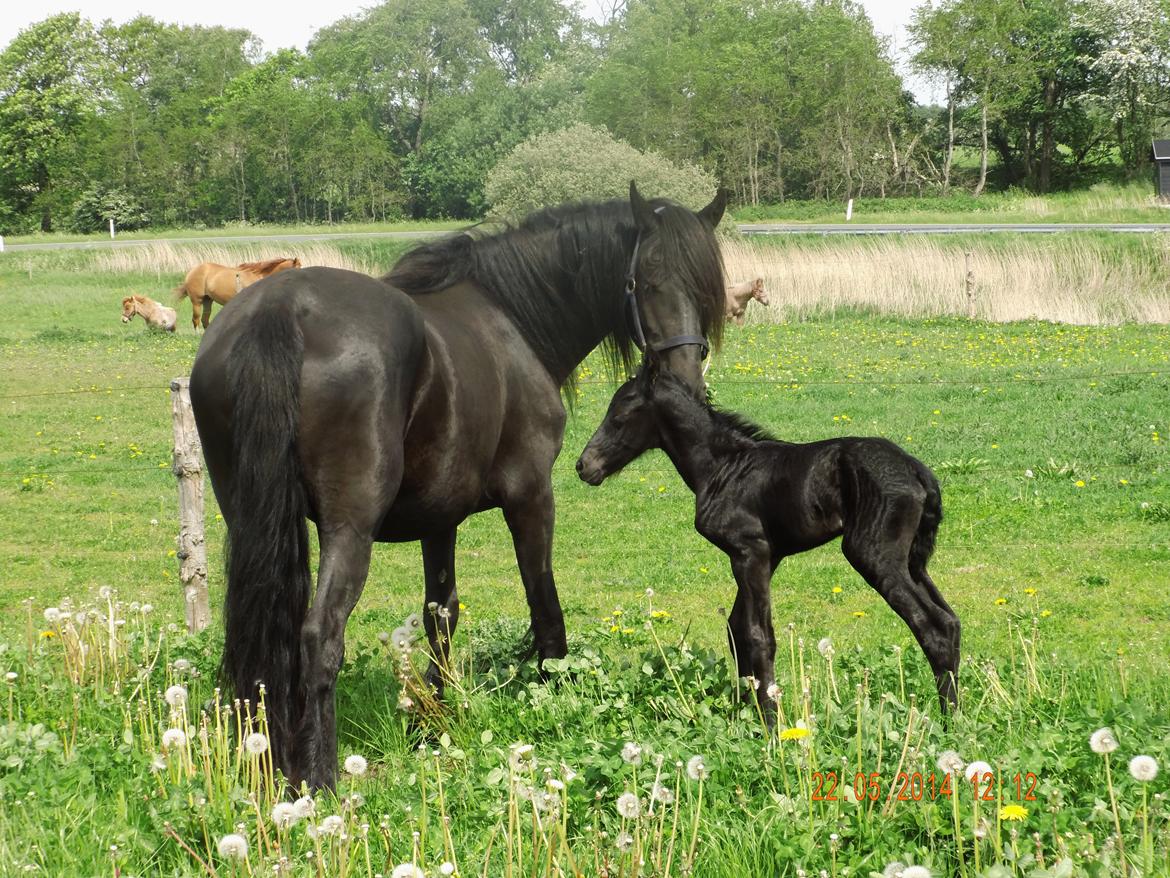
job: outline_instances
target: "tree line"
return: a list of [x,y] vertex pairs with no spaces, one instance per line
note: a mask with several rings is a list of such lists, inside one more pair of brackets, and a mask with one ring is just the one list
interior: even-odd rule
[[[435,217],[475,218],[489,210],[484,183],[499,161],[528,138],[586,123],[634,147],[714,175],[743,203],[945,192],[953,187],[1024,186],[1040,193],[1105,177],[1145,173],[1150,137],[1164,128],[1170,107],[1170,0],[935,0],[915,10],[912,67],[940,85],[945,106],[919,107],[898,74],[891,52],[857,3],[842,0],[616,0],[604,22],[594,22],[555,0],[389,0],[320,30],[305,49],[264,54],[255,35],[234,28],[177,26],[143,16],[124,24],[90,22],[74,12],[51,16],[21,32],[0,54],[0,231],[93,230],[112,218],[122,227],[220,225],[227,222],[332,222]],[[978,168],[957,158],[976,155]]]

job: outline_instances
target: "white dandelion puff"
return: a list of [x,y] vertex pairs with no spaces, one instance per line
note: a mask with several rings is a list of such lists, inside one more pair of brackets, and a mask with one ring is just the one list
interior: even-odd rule
[[936,763],[938,768],[943,772],[950,775],[958,775],[964,770],[965,764],[961,757],[956,751],[950,750],[945,750],[939,756]]
[[192,664],[188,659],[182,658],[178,658],[173,663],[173,668],[177,674],[184,674],[191,670]]
[[1143,782],[1148,782],[1154,780],[1158,773],[1159,767],[1157,762],[1153,757],[1146,755],[1139,755],[1132,758],[1129,764],[1129,770],[1132,776],[1137,780]]
[[188,695],[187,690],[184,686],[176,684],[167,689],[164,696],[167,703],[173,708],[182,708],[187,702]]
[[635,819],[641,814],[641,803],[637,795],[631,792],[626,792],[617,798],[616,808],[620,816],[626,819]]
[[686,771],[689,778],[696,781],[703,779],[707,776],[707,769],[704,759],[701,755],[694,755],[688,761],[686,765]]
[[624,852],[628,850],[633,846],[634,840],[630,834],[626,832],[623,832],[619,834],[615,840],[615,844],[620,851]]
[[294,801],[293,805],[298,819],[306,819],[315,815],[315,802],[313,798],[309,796],[304,796]]
[[652,788],[650,796],[652,800],[661,804],[666,805],[672,804],[674,800],[674,793],[670,788],[656,781]]
[[19,677],[18,672],[10,671],[5,674],[5,678],[8,683],[15,683]]
[[901,872],[901,878],[932,878],[931,872],[928,867],[917,865],[908,866]]
[[438,871],[443,876],[449,876],[453,874],[455,870],[454,864],[448,861],[444,861],[439,867]]
[[827,660],[832,658],[835,652],[831,638],[827,637],[823,637],[817,644],[817,648],[822,657]]
[[901,878],[902,874],[906,867],[901,861],[895,861],[888,864],[885,868],[882,873],[883,878]]
[[272,822],[280,829],[287,829],[296,823],[300,818],[295,804],[290,802],[279,802],[273,807],[272,814]]
[[637,765],[641,764],[643,748],[634,742],[626,742],[623,746],[621,753],[621,758],[628,764]]
[[169,728],[162,735],[161,743],[164,750],[171,750],[185,746],[187,739],[185,732],[181,729],[177,728]]
[[991,765],[984,761],[976,761],[967,765],[964,773],[966,778],[969,782],[973,782],[977,778],[982,779],[985,775],[993,773],[993,769]]
[[365,774],[368,768],[367,760],[362,755],[354,754],[347,757],[344,762],[344,768],[347,773],[354,776],[361,776]]
[[343,818],[338,815],[327,815],[321,822],[318,827],[319,832],[324,835],[335,835],[343,828],[344,824]]
[[241,835],[232,833],[234,834],[228,834],[220,838],[217,845],[217,849],[221,857],[228,859],[242,859],[246,858],[248,851],[248,843],[245,837]]
[[401,626],[390,633],[390,640],[393,646],[398,649],[404,651],[409,648],[413,640],[413,634],[406,626]]
[[419,867],[412,863],[403,863],[396,866],[391,873],[391,878],[425,878],[425,874]]
[[420,629],[423,624],[423,618],[421,614],[417,613],[411,613],[404,621],[402,627],[412,631]]
[[1115,751],[1119,746],[1116,738],[1111,729],[1107,727],[1103,727],[1094,732],[1090,738],[1090,746],[1094,753],[1103,755]]
[[62,614],[59,608],[55,607],[50,607],[45,609],[43,614],[45,621],[51,624],[56,624],[61,620]]
[[268,739],[263,733],[257,732],[252,732],[245,739],[244,746],[247,753],[254,757],[259,757],[268,750],[269,744]]
[[535,765],[534,750],[533,745],[520,743],[511,745],[509,757],[510,766],[516,771],[522,771],[531,769]]

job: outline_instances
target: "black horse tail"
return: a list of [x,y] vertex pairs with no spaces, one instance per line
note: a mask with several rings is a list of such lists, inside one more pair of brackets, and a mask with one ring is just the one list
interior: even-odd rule
[[918,528],[910,548],[909,568],[913,576],[917,576],[925,571],[926,565],[934,551],[938,529],[943,517],[940,488],[937,479],[932,471],[919,461],[914,460],[914,468],[916,476],[926,491],[923,509]]
[[300,712],[300,631],[307,611],[311,587],[307,523],[308,504],[296,447],[299,406],[299,389],[304,342],[291,308],[283,304],[261,310],[253,319],[247,336],[236,347],[236,369],[229,383],[233,402],[231,419],[232,475],[226,570],[225,637],[222,671],[238,698],[250,698],[255,711],[262,682],[268,729],[276,765],[288,773]]

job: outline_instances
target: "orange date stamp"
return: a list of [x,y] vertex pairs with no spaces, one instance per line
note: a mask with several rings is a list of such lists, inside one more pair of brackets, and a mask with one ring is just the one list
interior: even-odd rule
[[952,797],[964,786],[969,787],[971,795],[980,801],[995,802],[999,801],[1028,802],[1036,801],[1036,789],[1039,783],[1039,777],[1033,772],[1020,772],[998,778],[992,772],[978,773],[965,780],[946,773],[899,772],[892,778],[876,772],[856,772],[852,776],[834,771],[815,771],[811,773],[812,789],[811,800],[830,802],[846,800],[851,791],[854,802],[888,800],[910,802],[935,801]]

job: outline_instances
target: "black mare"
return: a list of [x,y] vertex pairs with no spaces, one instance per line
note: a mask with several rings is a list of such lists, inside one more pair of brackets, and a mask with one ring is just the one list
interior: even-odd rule
[[[381,280],[339,269],[308,268],[263,279],[236,296],[206,331],[191,374],[192,402],[214,491],[227,521],[224,674],[238,697],[256,699],[262,681],[275,762],[294,786],[331,787],[337,771],[334,689],[344,653],[344,626],[366,582],[373,542],[421,541],[426,598],[450,611],[442,626],[454,630],[458,617],[454,556],[457,525],[474,512],[501,507],[513,539],[540,659],[566,655],[566,633],[551,567],[554,511],[550,471],[561,446],[566,415],[560,394],[582,360],[604,340],[614,363],[630,362],[633,330],[693,391],[702,393],[701,348],[721,334],[724,305],[722,264],[714,232],[726,204],[722,192],[699,213],[662,200],[647,202],[631,183],[630,200],[547,208],[496,234],[457,234],[409,251]],[[429,611],[424,616],[434,657],[427,678],[441,690],[449,646]],[[318,578],[312,606],[306,517],[316,522],[320,544]]]
[[738,591],[729,620],[729,637],[740,675],[758,679],[762,701],[772,718],[775,706],[768,690],[774,680],[775,640],[771,616],[770,582],[781,559],[814,548],[842,535],[843,555],[909,626],[931,665],[944,715],[955,702],[960,642],[960,622],[926,572],[942,513],[938,480],[926,466],[893,443],[881,438],[840,438],[800,444],[779,441],[740,416],[710,407],[671,374],[658,373],[653,360],[616,392],[606,416],[577,461],[577,471],[584,481],[596,486],[650,448],[661,447],[696,496],[695,529],[729,556]]

